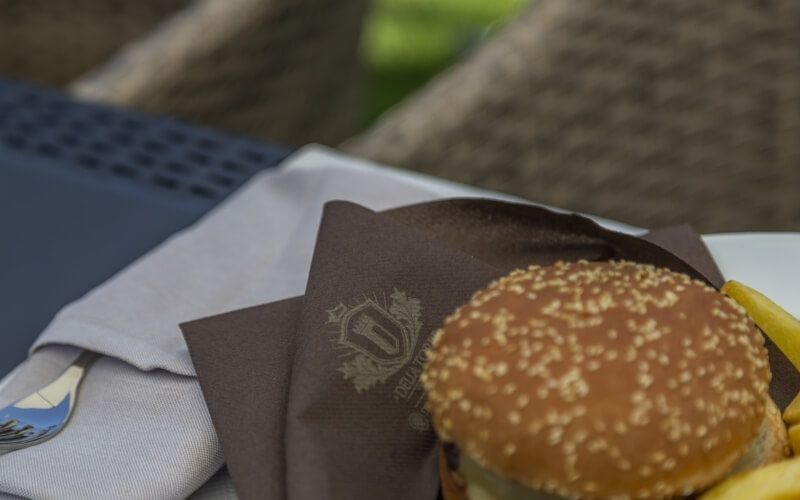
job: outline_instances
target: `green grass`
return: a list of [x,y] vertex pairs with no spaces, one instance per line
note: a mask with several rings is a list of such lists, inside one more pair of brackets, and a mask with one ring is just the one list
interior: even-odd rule
[[529,0],[373,0],[372,9],[366,20],[362,37],[361,52],[363,63],[367,73],[367,88],[363,126],[368,126],[385,111],[422,86],[432,77],[450,65],[482,41],[518,11]]

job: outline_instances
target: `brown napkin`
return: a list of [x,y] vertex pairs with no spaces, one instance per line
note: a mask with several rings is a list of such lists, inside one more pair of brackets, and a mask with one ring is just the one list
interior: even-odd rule
[[[239,497],[246,498],[435,498],[438,490],[434,435],[424,410],[424,394],[417,381],[428,340],[443,319],[476,290],[514,268],[583,258],[591,260],[628,259],[673,268],[719,286],[723,279],[700,238],[687,227],[667,228],[638,238],[605,230],[584,217],[560,214],[528,205],[472,199],[426,203],[378,213],[347,202],[331,202],[325,207],[304,298],[296,298],[185,323],[182,328]],[[770,349],[775,378],[771,391],[780,405],[786,405],[798,383],[798,374],[778,350]]]

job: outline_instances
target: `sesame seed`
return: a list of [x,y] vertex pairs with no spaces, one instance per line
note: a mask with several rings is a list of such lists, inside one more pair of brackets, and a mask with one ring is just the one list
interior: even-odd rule
[[528,429],[528,433],[532,435],[538,435],[539,432],[544,428],[545,424],[540,420],[535,420],[529,424]]
[[464,396],[464,391],[461,389],[449,389],[447,393],[447,397],[452,400],[459,399]]
[[596,371],[600,369],[601,365],[601,363],[597,360],[590,360],[586,365],[587,370],[590,371]]
[[587,443],[587,449],[590,453],[594,453],[608,449],[608,443],[603,437],[599,437],[591,440]]
[[555,427],[550,429],[548,433],[547,441],[549,445],[553,446],[559,444],[563,435],[563,429],[559,427]]
[[473,366],[472,374],[481,381],[488,382],[492,381],[492,377],[491,373],[480,365]]

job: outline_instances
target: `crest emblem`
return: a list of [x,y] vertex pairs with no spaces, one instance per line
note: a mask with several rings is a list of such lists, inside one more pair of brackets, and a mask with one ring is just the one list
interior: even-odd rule
[[378,383],[383,383],[411,360],[414,354],[421,326],[421,305],[418,299],[408,297],[405,292],[394,289],[388,305],[383,306],[376,300],[369,298],[354,306],[348,307],[342,303],[328,311],[328,323],[338,326],[336,345],[344,351],[348,359],[337,369],[348,380],[352,380],[357,392],[362,393]]

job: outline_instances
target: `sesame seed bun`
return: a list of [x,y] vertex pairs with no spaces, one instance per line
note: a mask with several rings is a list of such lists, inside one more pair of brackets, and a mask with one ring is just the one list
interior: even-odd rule
[[628,262],[597,263],[579,262],[516,271],[479,292],[448,319],[436,336],[422,377],[435,427],[442,440],[455,442],[466,458],[497,475],[533,489],[572,498],[668,498],[697,492],[724,476],[738,462],[755,438],[764,419],[770,374],[763,337],[739,306],[706,284],[669,270]]
[[767,398],[765,417],[762,421],[757,435],[741,458],[727,475],[733,475],[757,468],[771,463],[786,459],[790,454],[788,434],[786,427],[783,421],[781,412],[775,403],[771,398]]

